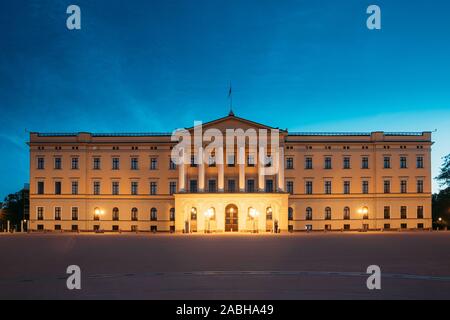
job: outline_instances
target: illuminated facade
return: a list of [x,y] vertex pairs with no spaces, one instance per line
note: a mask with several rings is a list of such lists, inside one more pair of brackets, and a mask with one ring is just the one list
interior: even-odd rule
[[[249,161],[244,164],[195,164],[175,165],[171,160],[171,152],[176,143],[171,140],[171,133],[127,134],[93,134],[89,133],[61,134],[30,133],[30,230],[93,231],[149,231],[202,233],[207,232],[259,232],[321,230],[343,230],[424,229],[431,228],[431,132],[411,133],[294,133],[280,129],[279,146],[281,167],[277,174],[262,176],[258,174],[262,167]],[[274,129],[230,114],[226,117],[204,124],[204,129],[215,128],[223,131],[230,128]]]

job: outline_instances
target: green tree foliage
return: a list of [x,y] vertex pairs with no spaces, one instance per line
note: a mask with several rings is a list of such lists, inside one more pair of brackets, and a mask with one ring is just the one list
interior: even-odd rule
[[444,162],[440,169],[440,172],[436,179],[440,184],[442,186],[450,187],[450,154],[443,158]]
[[5,199],[3,203],[3,207],[2,211],[3,213],[1,219],[4,221],[9,220],[12,225],[18,225],[23,218],[24,212],[24,202],[22,190],[18,192],[13,194],[8,195]]

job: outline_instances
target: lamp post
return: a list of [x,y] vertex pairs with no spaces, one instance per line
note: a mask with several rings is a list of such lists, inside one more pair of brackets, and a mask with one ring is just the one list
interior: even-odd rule
[[204,212],[204,215],[207,221],[207,228],[206,233],[210,233],[210,221],[214,214],[214,209],[212,208],[210,208]]
[[358,208],[358,213],[362,215],[363,222],[362,223],[362,230],[364,230],[364,220],[368,213],[368,208],[364,206],[365,207],[363,207],[359,209]]
[[259,213],[256,209],[252,208],[250,208],[249,213],[249,214],[253,221],[253,233],[257,233],[256,222],[257,216],[258,218]]

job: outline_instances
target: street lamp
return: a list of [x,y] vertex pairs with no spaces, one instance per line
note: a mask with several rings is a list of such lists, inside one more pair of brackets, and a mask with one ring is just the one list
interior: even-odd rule
[[207,231],[205,232],[209,233],[210,231],[210,221],[211,219],[214,215],[214,209],[212,208],[210,208],[204,212],[204,215],[207,221]]
[[256,220],[259,215],[259,213],[256,209],[252,208],[249,209],[249,214],[251,218],[253,221],[253,232],[256,233],[257,231],[256,224]]

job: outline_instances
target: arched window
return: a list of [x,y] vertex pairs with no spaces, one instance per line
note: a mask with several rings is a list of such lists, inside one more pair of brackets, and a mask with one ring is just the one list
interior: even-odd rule
[[293,215],[294,211],[293,213],[293,209],[294,208],[290,207],[288,209],[288,220],[293,220]]
[[313,211],[311,207],[307,207],[306,210],[306,220],[312,220],[313,218]]
[[153,221],[157,221],[157,209],[155,208],[151,208],[150,213],[150,220]]
[[325,210],[325,220],[331,220],[331,209],[330,207],[326,207]]
[[350,220],[350,209],[349,207],[345,207],[344,210],[344,220]]
[[363,207],[362,209],[363,219],[369,219],[369,213],[368,215],[369,210],[368,207]]
[[197,220],[197,210],[194,206],[192,209],[191,207],[191,220]]
[[266,220],[272,220],[273,218],[273,214],[272,216],[273,211],[271,207],[268,207],[266,210]]
[[138,209],[134,207],[133,209],[132,207],[131,214],[131,220],[134,221],[138,221]]
[[117,221],[119,220],[119,210],[116,206],[114,209],[113,207],[112,216],[112,220]]
[[171,208],[170,211],[170,221],[175,221],[175,208]]

